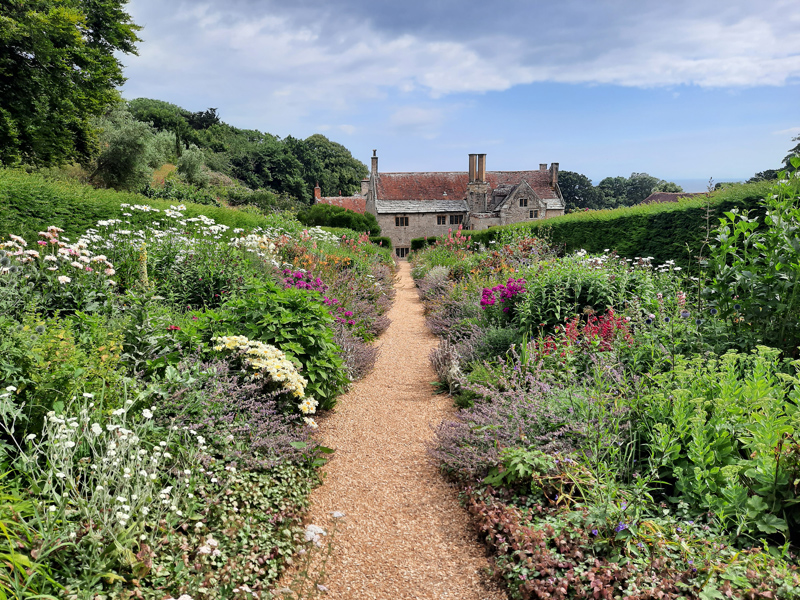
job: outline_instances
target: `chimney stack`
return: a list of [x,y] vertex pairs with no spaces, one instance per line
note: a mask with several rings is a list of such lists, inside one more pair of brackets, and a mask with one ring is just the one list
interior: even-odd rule
[[477,154],[469,154],[469,182],[474,182],[476,178],[476,162]]
[[373,149],[373,155],[371,159],[371,163],[372,171],[373,174],[377,175],[378,171],[378,163],[377,150]]
[[486,182],[486,154],[478,154],[477,161],[477,180],[481,182]]
[[369,188],[369,180],[370,179],[366,178],[361,181],[361,194],[362,196],[366,196],[368,192]]
[[558,182],[558,175],[559,163],[552,163],[550,169],[550,184],[554,189]]
[[540,163],[539,166],[539,170],[542,171],[546,171],[547,169],[547,164],[545,163]]
[[317,182],[314,189],[314,196],[316,201],[319,201],[321,198],[321,189],[318,183],[319,182]]

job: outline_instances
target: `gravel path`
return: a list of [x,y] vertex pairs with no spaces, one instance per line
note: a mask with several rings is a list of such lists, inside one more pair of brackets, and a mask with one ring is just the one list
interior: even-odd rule
[[488,566],[483,547],[477,542],[466,511],[458,504],[456,492],[428,461],[425,444],[432,436],[432,429],[452,410],[452,400],[446,396],[433,396],[431,382],[436,379],[427,359],[437,340],[427,329],[407,261],[401,263],[395,303],[389,314],[392,324],[380,339],[380,354],[375,370],[340,399],[336,411],[320,424],[321,442],[337,450],[325,469],[327,476],[323,485],[313,491],[310,521],[327,527],[333,510],[347,515],[339,522],[325,584],[331,599],[415,599],[502,600],[506,595],[485,585],[482,568]]

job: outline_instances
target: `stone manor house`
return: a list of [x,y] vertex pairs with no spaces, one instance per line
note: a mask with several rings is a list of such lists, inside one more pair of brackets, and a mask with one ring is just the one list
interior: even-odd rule
[[550,218],[564,214],[564,201],[558,185],[558,163],[540,164],[538,170],[526,171],[486,171],[486,154],[469,154],[468,172],[429,172],[379,173],[377,152],[373,151],[370,176],[362,181],[361,193],[350,197],[321,197],[319,186],[315,190],[316,202],[342,206],[361,213],[369,212],[375,215],[381,227],[382,235],[390,238],[398,258],[405,258],[409,253],[411,239],[428,236],[442,236],[462,225],[464,229],[480,230],[499,225]]

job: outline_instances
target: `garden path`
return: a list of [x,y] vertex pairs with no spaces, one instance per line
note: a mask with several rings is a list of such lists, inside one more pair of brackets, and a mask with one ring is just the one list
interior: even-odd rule
[[427,358],[438,339],[428,330],[407,261],[400,263],[396,300],[389,314],[392,324],[380,339],[380,354],[374,370],[339,400],[336,410],[319,424],[322,443],[337,450],[326,467],[325,483],[313,492],[310,522],[328,528],[333,511],[346,513],[338,523],[325,581],[329,597],[338,599],[499,600],[506,595],[487,586],[482,568],[488,566],[484,548],[477,541],[466,511],[458,504],[456,490],[448,484],[427,457],[426,447],[435,427],[453,410],[451,397],[432,395],[432,383],[436,378]]

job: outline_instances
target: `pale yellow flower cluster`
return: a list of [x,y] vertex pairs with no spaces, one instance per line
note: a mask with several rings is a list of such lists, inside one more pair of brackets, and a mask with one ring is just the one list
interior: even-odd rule
[[[252,379],[262,379],[266,377],[273,381],[283,384],[284,388],[302,401],[298,407],[302,414],[306,415],[315,413],[318,404],[316,400],[305,396],[305,389],[307,382],[297,371],[292,362],[288,360],[283,352],[274,346],[242,336],[221,336],[212,338],[215,343],[214,350],[219,351],[243,351],[245,355],[244,361],[247,368],[253,370],[249,376]],[[315,429],[316,425],[312,419],[306,419],[307,423]]]

